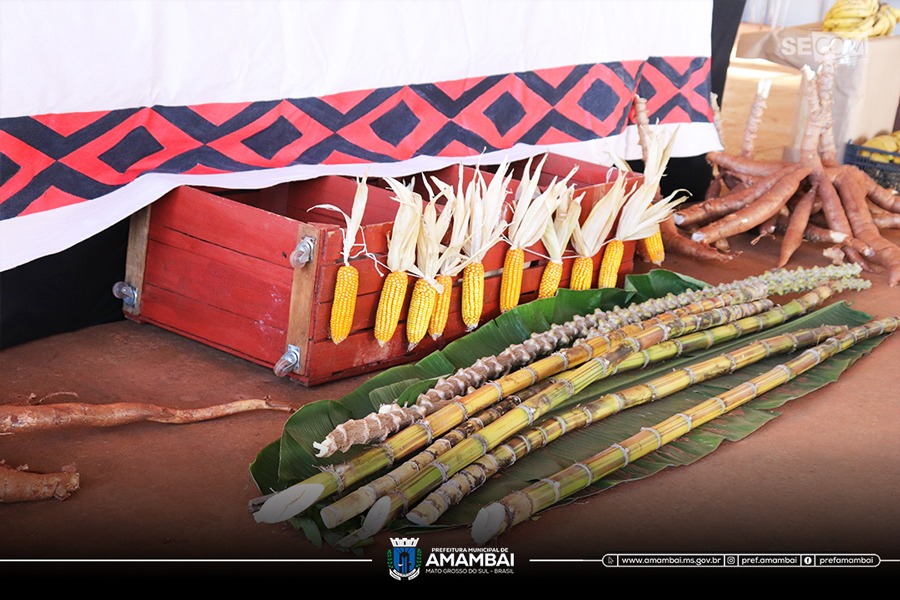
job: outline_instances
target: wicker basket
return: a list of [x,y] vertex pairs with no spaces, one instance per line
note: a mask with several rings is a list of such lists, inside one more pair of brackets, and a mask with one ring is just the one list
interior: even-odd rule
[[[883,151],[848,142],[843,160],[845,164],[857,166],[869,175],[882,186],[900,191],[900,153]],[[872,160],[870,153],[884,158],[880,160]]]

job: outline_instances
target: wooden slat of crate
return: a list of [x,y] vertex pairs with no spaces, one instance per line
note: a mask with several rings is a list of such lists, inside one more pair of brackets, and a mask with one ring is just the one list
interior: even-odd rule
[[[330,339],[329,324],[336,272],[342,261],[344,216],[315,206],[330,203],[350,213],[356,181],[336,176],[283,184],[264,190],[245,191],[178,188],[153,205],[148,218],[137,219],[133,234],[135,279],[141,279],[138,308],[129,317],[154,324],[271,368],[290,345],[300,349],[301,361],[290,377],[308,386],[419,359],[466,333],[460,312],[461,281],[454,281],[451,311],[444,336],[437,340],[427,337],[412,350],[407,349],[405,320],[414,281],[412,276],[396,335],[383,347],[376,342],[372,331],[385,270],[387,239],[392,223],[397,207],[388,188],[372,184],[362,233],[368,254],[355,257],[352,262],[360,271],[359,297],[350,336],[337,346]],[[498,316],[501,272],[507,246],[500,242],[485,255],[485,301],[482,323]],[[542,243],[526,250],[521,303],[535,299],[546,259]],[[288,259],[299,241],[308,237],[315,242],[310,262],[295,270]],[[621,273],[631,272],[631,248],[627,245]],[[562,286],[568,285],[572,259],[565,259]],[[455,185],[456,168],[439,173]],[[598,186],[587,193],[600,194]]]
[[229,201],[213,194],[186,187],[174,190],[152,205],[148,222],[142,229],[145,260],[139,279],[140,310],[125,314],[135,320],[151,323],[263,365],[273,365],[284,351],[293,270],[285,257],[294,249],[290,240],[296,236],[296,223],[288,219]]

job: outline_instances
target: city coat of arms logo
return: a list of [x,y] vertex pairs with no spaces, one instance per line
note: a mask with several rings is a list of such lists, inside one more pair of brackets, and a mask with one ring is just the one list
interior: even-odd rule
[[390,538],[393,548],[387,552],[387,561],[390,575],[394,578],[399,580],[404,579],[413,579],[418,576],[422,560],[422,550],[417,548],[418,538]]

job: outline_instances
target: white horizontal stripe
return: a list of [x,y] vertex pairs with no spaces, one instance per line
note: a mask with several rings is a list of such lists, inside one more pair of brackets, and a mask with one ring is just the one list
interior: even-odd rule
[[100,0],[1,0],[0,5],[0,117],[106,110],[159,105],[188,105],[313,97],[350,91],[613,61],[642,60],[650,56],[709,56],[712,0],[381,0],[131,0],[123,2]]

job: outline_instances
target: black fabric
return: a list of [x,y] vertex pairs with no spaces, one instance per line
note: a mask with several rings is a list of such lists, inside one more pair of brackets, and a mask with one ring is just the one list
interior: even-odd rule
[[15,268],[0,273],[0,349],[89,326],[123,319],[122,302],[112,294],[113,284],[124,279],[128,232],[128,219],[62,252],[40,258]]
[[[723,106],[725,85],[731,55],[745,6],[745,0],[714,0],[711,33],[710,77],[711,85],[711,92],[717,95],[719,104]],[[690,157],[678,157],[670,159],[666,173],[659,188],[664,198],[676,190],[686,190],[694,200],[703,200],[712,178],[712,168],[702,155]],[[629,165],[636,171],[643,171],[643,160],[629,161]]]

